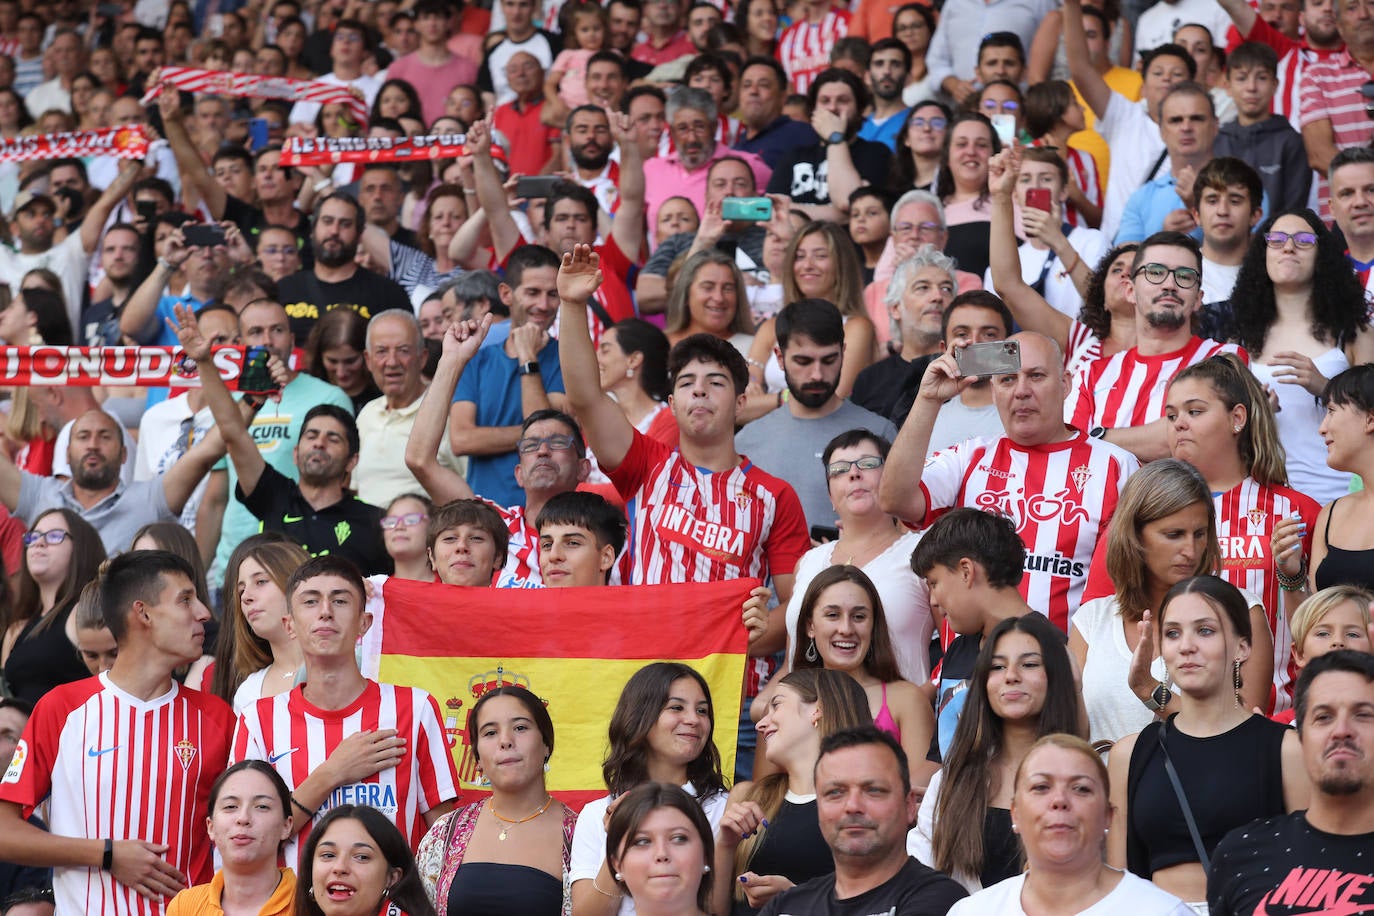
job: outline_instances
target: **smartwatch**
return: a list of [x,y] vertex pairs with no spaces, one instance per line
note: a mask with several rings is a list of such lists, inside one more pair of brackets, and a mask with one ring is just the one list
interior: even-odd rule
[[1160,682],[1147,698],[1142,699],[1142,703],[1152,712],[1159,712],[1165,708],[1171,700],[1173,695],[1168,685],[1164,682]]
[[1096,426],[1089,430],[1088,435],[1093,438],[1105,440],[1107,429],[1102,426]]
[[541,374],[541,369],[540,364],[536,361],[530,361],[520,365],[519,370],[519,374],[524,376]]
[[844,134],[840,131],[834,131],[826,139],[827,145],[838,145],[844,141]]

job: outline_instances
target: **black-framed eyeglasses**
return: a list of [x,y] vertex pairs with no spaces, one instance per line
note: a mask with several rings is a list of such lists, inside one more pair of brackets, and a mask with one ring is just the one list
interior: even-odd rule
[[560,451],[573,448],[576,440],[572,435],[564,434],[555,434],[542,437],[528,437],[518,440],[516,448],[518,453],[524,455],[537,452],[542,445],[547,444],[551,450]]
[[395,516],[386,516],[381,519],[380,524],[382,529],[391,530],[400,527],[412,527],[429,519],[428,514],[416,512]]
[[1264,240],[1270,249],[1283,249],[1291,238],[1297,249],[1309,249],[1317,245],[1318,237],[1314,232],[1304,232],[1290,233],[1278,231],[1272,231],[1264,234]]
[[827,466],[827,477],[831,479],[846,475],[856,466],[861,470],[874,470],[883,466],[886,460],[880,456],[865,456],[852,460],[838,460],[831,463]]
[[1190,289],[1196,286],[1200,279],[1200,273],[1198,269],[1189,267],[1182,267],[1170,268],[1165,265],[1156,263],[1149,263],[1137,269],[1132,276],[1144,275],[1146,280],[1155,285],[1162,285],[1167,277],[1172,274],[1178,287],[1182,289]]
[[59,529],[54,529],[46,532],[30,531],[22,534],[22,543],[26,548],[42,542],[50,546],[56,546],[61,544],[71,536],[70,532]]

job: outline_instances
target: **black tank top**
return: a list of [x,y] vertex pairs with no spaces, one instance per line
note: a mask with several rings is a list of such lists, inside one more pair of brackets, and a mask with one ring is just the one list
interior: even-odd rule
[[988,807],[983,820],[983,840],[984,864],[979,875],[982,886],[986,888],[1006,879],[1021,874],[1022,866],[1020,845],[1012,829],[1012,821],[1009,809]]
[[[1206,738],[1190,737],[1176,729],[1173,715],[1165,723],[1168,754],[1175,767],[1209,858],[1226,833],[1255,819],[1284,814],[1281,746],[1289,728],[1254,714],[1229,732]],[[1174,790],[1166,772],[1159,737],[1160,723],[1152,723],[1140,732],[1132,752],[1128,772],[1128,868],[1147,880],[1158,870],[1199,860]]]
[[541,870],[530,866],[481,862],[463,862],[454,873],[448,892],[447,913],[465,916],[506,916],[510,914],[527,914],[531,916],[558,916],[562,913],[563,893],[561,881]]
[[32,704],[54,687],[91,676],[79,653],[67,636],[65,627],[73,606],[69,605],[64,609],[53,612],[52,620],[40,631],[35,632],[43,617],[37,614],[25,624],[4,666],[4,677],[15,697]]
[[[816,799],[812,797],[809,801],[793,802],[785,798],[776,817],[772,819],[752,854],[745,870],[761,875],[782,875],[798,885],[810,879],[834,872],[833,856],[819,828]],[[750,916],[759,912],[743,901],[734,901],[732,916]]]
[[1352,550],[1336,547],[1331,544],[1331,521],[1343,496],[1334,501],[1328,511],[1324,535],[1328,552],[1313,573],[1315,587],[1320,590],[1334,585],[1345,584],[1374,588],[1374,549]]

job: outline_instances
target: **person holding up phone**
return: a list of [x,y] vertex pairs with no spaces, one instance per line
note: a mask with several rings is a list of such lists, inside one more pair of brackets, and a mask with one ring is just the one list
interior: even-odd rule
[[[1057,343],[1039,334],[1025,331],[1010,338],[1020,344],[1021,369],[992,377],[992,394],[1006,434],[966,440],[926,458],[928,445],[943,404],[972,386],[979,378],[965,375],[949,349],[929,365],[907,420],[892,447],[878,492],[880,508],[913,525],[927,524],[938,509],[966,506],[1002,514],[1014,521],[1027,550],[1025,573],[1018,588],[1028,604],[1066,632],[1071,614],[1079,603],[1096,544],[1113,512],[1126,479],[1140,466],[1134,455],[1064,424],[1064,402],[1071,384]],[[933,599],[938,601],[938,585],[933,584]],[[962,295],[951,306],[951,312],[961,303]],[[1034,504],[1024,494],[1037,494]]]

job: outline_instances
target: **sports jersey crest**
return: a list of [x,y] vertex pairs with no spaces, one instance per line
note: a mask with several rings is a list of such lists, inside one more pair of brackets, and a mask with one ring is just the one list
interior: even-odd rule
[[1092,470],[1085,464],[1071,470],[1071,477],[1077,489],[1081,492],[1092,478]]
[[1252,508],[1245,514],[1250,524],[1252,531],[1258,530],[1262,531],[1267,515],[1265,510],[1258,508]]
[[174,745],[174,751],[181,764],[183,771],[187,771],[197,754],[197,748],[189,739],[183,738]]

